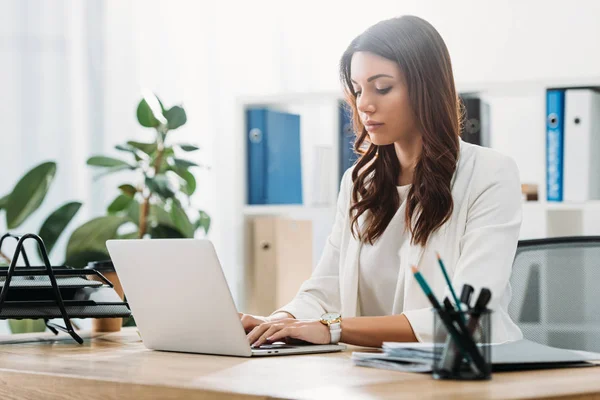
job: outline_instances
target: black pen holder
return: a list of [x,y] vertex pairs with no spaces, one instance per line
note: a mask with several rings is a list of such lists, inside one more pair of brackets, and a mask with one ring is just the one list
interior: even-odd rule
[[[491,310],[485,310],[480,313],[466,311],[461,314],[454,310],[450,311],[443,311],[444,315],[433,308],[434,328],[434,357],[432,369],[434,379],[469,380],[491,380],[492,363],[491,356]],[[449,322],[453,328],[448,328]]]

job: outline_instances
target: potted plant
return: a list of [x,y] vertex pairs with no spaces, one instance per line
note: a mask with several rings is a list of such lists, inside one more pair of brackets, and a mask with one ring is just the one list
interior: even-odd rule
[[[198,230],[208,234],[211,219],[207,213],[192,206],[190,198],[196,190],[196,180],[191,170],[202,166],[185,158],[185,154],[200,149],[195,145],[177,142],[176,137],[172,132],[186,123],[187,117],[184,108],[176,105],[166,110],[156,95],[146,93],[137,108],[137,120],[144,127],[153,129],[152,139],[145,142],[129,141],[114,148],[128,157],[126,158],[98,155],[88,158],[87,164],[100,170],[101,176],[126,171],[135,171],[136,181],[124,182],[118,187],[119,193],[107,208],[107,214],[87,222],[76,229],[69,239],[66,251],[66,264],[75,267],[83,267],[91,263],[110,260],[105,244],[108,239],[155,238],[193,238]],[[107,278],[120,286],[114,270],[104,269],[103,274],[112,273]],[[97,330],[115,330],[106,326]]]

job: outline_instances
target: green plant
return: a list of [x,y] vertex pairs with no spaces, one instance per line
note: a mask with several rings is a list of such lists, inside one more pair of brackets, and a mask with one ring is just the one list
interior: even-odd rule
[[[13,231],[18,228],[33,214],[37,211],[42,204],[55,177],[57,166],[55,162],[45,162],[30,170],[20,179],[11,192],[0,199],[0,211],[4,211],[6,219],[6,225],[9,231]],[[38,234],[43,240],[48,254],[50,255],[60,237],[81,207],[81,202],[67,202],[51,213],[42,224]],[[43,320],[8,320],[12,333],[37,332],[45,330],[45,324]],[[0,252],[0,264],[10,264],[12,254],[7,254],[5,246]]]
[[137,119],[142,126],[155,129],[152,142],[128,141],[115,147],[119,151],[129,155],[129,160],[100,155],[89,158],[87,164],[101,170],[100,176],[126,171],[134,171],[137,178],[137,182],[125,182],[119,186],[119,194],[107,208],[107,215],[93,219],[76,229],[71,236],[67,245],[66,264],[70,266],[81,267],[92,261],[109,258],[105,245],[106,240],[117,238],[192,238],[199,228],[208,233],[211,221],[208,214],[191,206],[189,197],[196,191],[196,180],[190,169],[201,166],[184,158],[182,154],[199,150],[196,146],[184,143],[172,143],[171,132],[185,124],[187,120],[186,112],[180,105],[165,109],[161,101],[153,94],[146,94],[137,106]]

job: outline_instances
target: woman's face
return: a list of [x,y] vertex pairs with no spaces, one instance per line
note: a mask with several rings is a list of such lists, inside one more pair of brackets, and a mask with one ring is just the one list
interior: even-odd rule
[[404,76],[397,63],[369,52],[356,52],[353,56],[351,62],[351,77],[354,90],[356,94],[356,104],[362,124],[364,125],[369,135],[371,142],[376,145],[386,145],[405,140],[418,133],[415,127],[414,113],[410,104]]

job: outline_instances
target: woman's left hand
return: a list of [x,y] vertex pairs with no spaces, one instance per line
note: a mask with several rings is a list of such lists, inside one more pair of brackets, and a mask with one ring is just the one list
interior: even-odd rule
[[330,334],[329,327],[316,320],[298,320],[290,318],[276,321],[263,323],[255,327],[247,336],[250,344],[254,347],[260,347],[262,344],[289,339],[295,339],[317,344],[330,344]]

